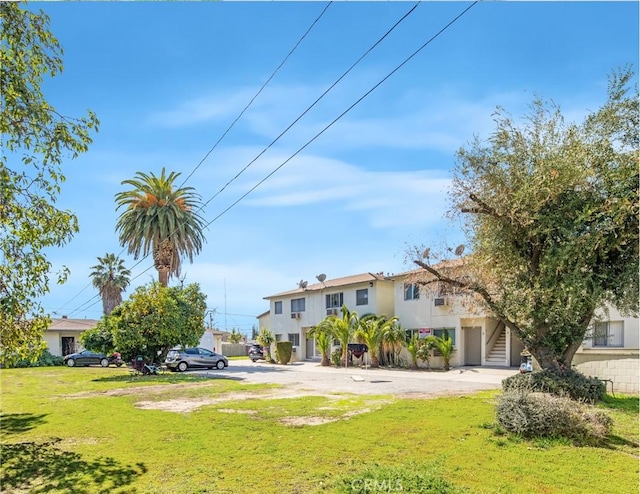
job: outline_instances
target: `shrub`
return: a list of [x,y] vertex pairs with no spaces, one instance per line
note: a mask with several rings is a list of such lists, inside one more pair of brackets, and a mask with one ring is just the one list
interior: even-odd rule
[[28,359],[22,359],[17,361],[12,365],[7,367],[21,368],[30,367],[39,367],[56,366],[60,366],[64,365],[64,361],[63,357],[57,356],[52,355],[49,351],[45,350],[34,362]]
[[610,432],[612,421],[610,417],[603,412],[583,403],[577,403],[569,398],[545,393],[533,392],[506,392],[500,395],[496,409],[497,422],[508,431],[527,438],[540,437],[565,437],[580,441],[598,440],[603,438]]
[[513,391],[526,392],[536,392],[549,393],[560,396],[567,396],[575,400],[582,401],[596,402],[604,397],[606,393],[605,384],[597,378],[586,376],[578,371],[572,370],[561,372],[550,369],[544,369],[544,370],[514,375],[507,378],[502,381],[502,387],[505,392]]
[[288,341],[277,341],[276,346],[277,358],[281,364],[287,364],[291,360],[292,350],[292,342]]
[[337,367],[340,367],[342,352],[341,348],[334,350],[331,354],[331,364]]

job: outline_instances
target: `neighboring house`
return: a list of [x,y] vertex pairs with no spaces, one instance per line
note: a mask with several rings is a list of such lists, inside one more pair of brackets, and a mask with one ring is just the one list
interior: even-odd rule
[[[52,319],[52,323],[44,334],[44,339],[48,346],[48,351],[53,355],[60,356],[64,356],[84,349],[79,338],[82,333],[97,326],[98,320],[88,319],[70,319],[65,316],[59,319]],[[200,341],[199,346],[206,349],[220,351],[222,347],[222,340],[223,332],[214,330],[206,329]]]
[[287,340],[292,342],[296,360],[319,358],[314,339],[306,339],[309,330],[330,315],[341,317],[340,307],[344,304],[360,316],[367,314],[393,315],[393,282],[382,274],[364,273],[357,275],[328,280],[320,277],[324,281],[311,285],[302,282],[299,288],[266,297],[270,304],[269,316],[264,313],[259,317],[259,327],[271,330],[277,341]]
[[83,349],[79,337],[83,332],[96,327],[98,322],[97,320],[89,319],[70,319],[65,316],[59,319],[53,319],[51,324],[44,334],[44,339],[48,346],[48,350],[52,355],[59,356],[64,356]]

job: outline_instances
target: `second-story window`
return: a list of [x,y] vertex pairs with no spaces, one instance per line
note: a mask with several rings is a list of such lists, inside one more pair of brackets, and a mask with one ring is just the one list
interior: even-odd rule
[[304,312],[305,310],[305,298],[299,298],[297,299],[292,299],[291,302],[291,312]]
[[404,300],[415,300],[419,299],[419,285],[415,283],[405,283],[404,286]]
[[341,291],[340,293],[328,294],[326,296],[326,308],[341,308],[343,304],[343,294]]
[[278,301],[274,302],[274,313],[277,314],[282,314],[282,301]]
[[356,290],[356,305],[368,305],[368,289],[359,289],[361,290]]

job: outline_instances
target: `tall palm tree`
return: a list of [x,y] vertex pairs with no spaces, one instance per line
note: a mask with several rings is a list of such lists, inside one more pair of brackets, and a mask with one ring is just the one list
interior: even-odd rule
[[174,183],[181,173],[172,172],[167,176],[164,167],[159,177],[151,173],[136,172],[136,178],[123,181],[121,185],[131,185],[133,189],[116,194],[117,209],[126,208],[119,217],[116,227],[121,245],[128,247],[128,253],[134,255],[135,260],[141,255],[146,256],[152,253],[160,284],[166,287],[171,276],[179,276],[182,257],[187,256],[192,263],[193,257],[200,252],[204,241],[203,229],[206,225],[204,219],[197,213],[201,206],[200,196],[191,187],[175,188]]
[[379,367],[379,354],[387,329],[392,328],[398,320],[396,316],[389,319],[385,316],[377,316],[372,314],[363,317],[359,320],[355,335],[358,340],[366,344],[369,351],[371,362],[371,367]]
[[97,256],[98,264],[89,268],[93,270],[90,274],[93,286],[97,288],[102,299],[103,305],[103,313],[108,316],[115,307],[119,305],[122,301],[122,294],[126,289],[130,282],[130,270],[126,269],[124,265],[124,261],[112,253],[108,253],[103,257]]

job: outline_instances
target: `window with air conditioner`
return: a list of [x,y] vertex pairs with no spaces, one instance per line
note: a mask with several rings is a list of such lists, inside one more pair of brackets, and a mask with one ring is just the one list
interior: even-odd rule
[[328,294],[324,297],[326,297],[326,307],[327,309],[332,308],[341,308],[343,304],[343,293],[341,292],[339,293]]
[[368,289],[359,289],[361,290],[356,290],[356,305],[359,306],[364,305],[368,305]]

